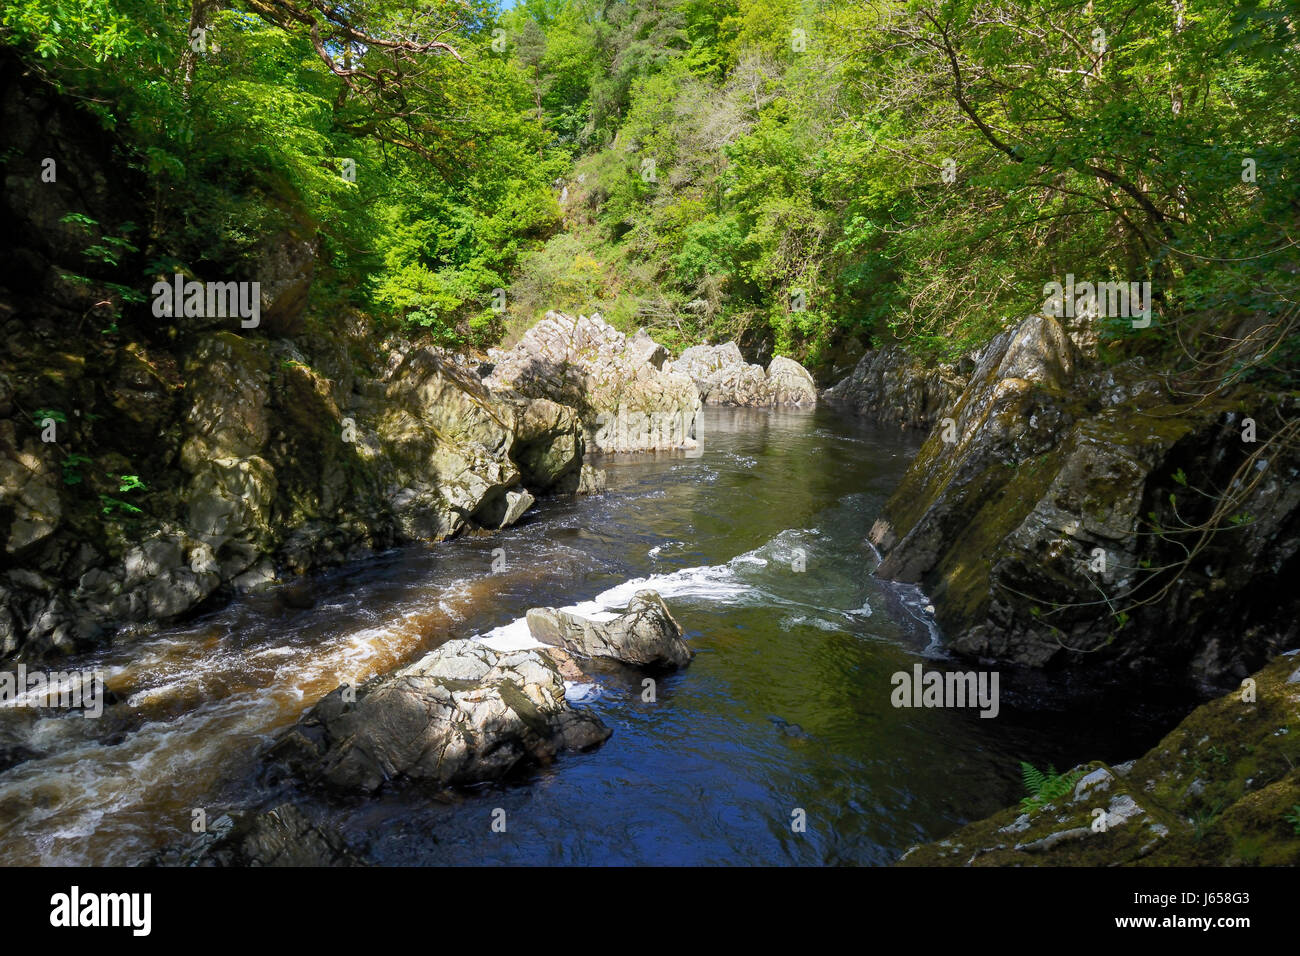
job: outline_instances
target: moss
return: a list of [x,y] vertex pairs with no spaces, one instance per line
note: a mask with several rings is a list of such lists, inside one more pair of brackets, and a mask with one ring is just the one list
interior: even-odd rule
[[[1300,683],[1286,683],[1290,675],[1300,670],[1300,654],[1280,657],[1256,674],[1256,701],[1244,701],[1239,690],[1200,706],[1121,776],[1098,762],[1083,766],[1084,771],[1106,768],[1115,778],[1106,789],[1087,792],[1078,803],[1067,797],[1027,815],[1018,806],[964,827],[945,840],[910,850],[902,862],[908,865],[1216,865],[1294,865],[1300,863],[1300,835],[1285,817],[1300,799]],[[1130,800],[1141,811],[1102,834],[1090,829],[1093,809]]]
[[984,499],[983,505],[952,541],[937,569],[940,582],[933,596],[942,602],[942,620],[968,624],[984,620],[991,598],[989,583],[992,568],[1000,556],[999,546],[1024,520],[1033,507],[1043,496],[1059,468],[1060,450],[1019,465],[1006,484]]

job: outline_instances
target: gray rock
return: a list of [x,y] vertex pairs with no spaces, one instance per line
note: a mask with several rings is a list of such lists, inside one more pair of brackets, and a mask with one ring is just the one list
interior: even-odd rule
[[644,338],[631,341],[597,314],[575,317],[550,311],[544,320],[531,327],[510,351],[490,350],[493,369],[483,382],[496,393],[546,399],[578,409],[588,449],[609,453],[697,447],[695,432],[700,399],[693,382],[684,374],[670,370]]
[[529,631],[535,639],[582,657],[602,657],[644,667],[677,668],[687,666],[693,654],[683,639],[681,629],[658,594],[650,589],[635,593],[625,613],[610,622],[592,621],[555,608],[531,608],[526,615]]
[[800,365],[791,359],[779,356],[772,359],[766,373],[760,365],[746,364],[735,341],[718,345],[703,345],[688,347],[672,365],[673,369],[688,374],[696,385],[705,404],[753,407],[788,405],[816,405],[817,391],[811,375]]
[[[1260,660],[1295,640],[1296,616],[1250,597],[1268,590],[1296,603],[1282,582],[1300,550],[1293,528],[1300,505],[1300,486],[1276,476],[1300,472],[1300,449],[1284,446],[1234,509],[1253,520],[1215,535],[1176,579],[1155,584],[1153,569],[1176,567],[1186,551],[1154,528],[1173,529],[1205,520],[1207,498],[1186,490],[1221,487],[1249,449],[1228,416],[1248,399],[1233,394],[1183,405],[1156,382],[1130,381],[1124,376],[1144,375],[1139,365],[1091,370],[1061,325],[1048,316],[1032,316],[990,341],[950,415],[953,427],[935,427],[869,534],[884,556],[877,575],[921,585],[937,607],[936,617],[952,649],[964,655],[1035,667],[1079,665],[1126,675],[1181,672],[1187,682],[1209,686],[1236,682]],[[1103,598],[1125,604],[1124,595],[1139,595],[1123,617],[1097,609]],[[1285,399],[1281,417],[1300,411],[1300,403]],[[1098,397],[1099,378],[1120,400]],[[1106,566],[1093,568],[1099,552]]]
[[268,753],[268,759],[306,780],[338,791],[373,792],[387,783],[414,782],[443,789],[498,779],[521,766],[551,761],[560,751],[586,749],[602,743],[611,733],[597,718],[573,708],[566,700],[562,676],[551,658],[536,650],[498,652],[474,640],[454,640],[418,660],[357,690],[355,703],[347,702],[344,688],[337,689],[312,708]]
[[955,366],[943,364],[930,367],[897,346],[889,346],[865,354],[847,377],[822,393],[824,401],[851,406],[864,415],[886,424],[894,424],[909,428],[930,428],[952,409],[966,384],[966,378]]
[[770,362],[767,370],[766,377],[771,403],[775,405],[815,405],[817,401],[817,390],[812,375],[801,365],[788,357],[776,356]]
[[532,494],[523,488],[507,491],[490,501],[486,506],[475,513],[476,520],[485,527],[495,529],[503,528],[514,524],[536,500]]

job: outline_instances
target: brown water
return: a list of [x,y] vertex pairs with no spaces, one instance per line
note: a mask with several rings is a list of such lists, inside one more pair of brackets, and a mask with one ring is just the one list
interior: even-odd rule
[[[933,839],[1019,798],[1019,759],[1064,767],[1083,759],[1133,757],[1169,722],[1164,715],[1063,712],[1049,717],[1019,710],[1004,699],[998,719],[980,719],[974,710],[893,708],[890,675],[917,662],[945,666],[921,592],[877,580],[866,531],[915,450],[897,431],[872,428],[829,409],[787,412],[705,409],[702,456],[648,455],[608,460],[609,492],[593,498],[545,501],[516,526],[494,537],[395,550],[313,580],[314,606],[296,609],[275,593],[247,599],[194,622],[59,665],[63,668],[102,668],[121,701],[96,720],[50,712],[0,711],[0,751],[18,746],[36,754],[0,773],[0,864],[135,864],[190,836],[191,816],[293,800],[379,863],[886,863],[918,840]],[[659,682],[657,702],[643,703],[639,673],[613,668],[576,692],[615,732],[604,746],[512,780],[447,797],[404,788],[343,805],[259,781],[259,751],[333,687],[391,669],[448,640],[511,625],[532,605],[620,606],[641,585],[659,588],[699,654],[690,667]],[[807,833],[790,831],[795,808],[807,813]],[[496,807],[507,812],[506,834],[489,826]],[[504,549],[506,568],[493,572],[493,550]]]

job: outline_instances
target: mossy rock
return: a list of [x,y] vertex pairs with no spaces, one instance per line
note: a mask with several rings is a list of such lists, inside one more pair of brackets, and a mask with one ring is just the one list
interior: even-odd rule
[[[941,841],[910,849],[899,862],[911,866],[982,865],[1300,865],[1300,825],[1289,819],[1300,799],[1300,651],[1282,655],[1253,676],[1252,683],[1198,707],[1148,753],[1129,764],[1112,767],[1095,761],[1075,769],[1080,778],[1069,795],[1030,810],[1017,806],[968,825]],[[1105,829],[1098,828],[1099,810],[1105,813]]]

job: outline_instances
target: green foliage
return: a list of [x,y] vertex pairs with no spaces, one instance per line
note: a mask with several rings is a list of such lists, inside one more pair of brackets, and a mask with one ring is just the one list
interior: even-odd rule
[[[1176,353],[1178,316],[1198,311],[1216,316],[1209,334],[1229,330],[1244,315],[1281,309],[1275,278],[1294,229],[1299,186],[1290,165],[1300,133],[1281,118],[1300,111],[1294,65],[1278,69],[1280,1],[1195,4],[1177,34],[1167,6],[1100,0],[1089,8],[1003,0],[994,14],[963,4],[924,1],[894,8],[886,20],[869,6],[836,1],[812,7],[778,0],[738,0],[717,4],[686,1],[639,6],[636,16],[597,23],[587,3],[524,5],[518,16],[534,18],[537,50],[556,38],[589,81],[590,136],[578,160],[569,213],[590,256],[624,272],[654,266],[635,286],[636,313],[663,332],[674,327],[690,341],[721,335],[749,337],[815,361],[842,338],[900,340],[932,360],[954,359],[1042,304],[1044,283],[1072,274],[1091,281],[1152,281],[1155,303],[1150,326],[1136,329],[1128,317],[1098,318],[1095,323],[1106,355]],[[572,127],[562,116],[582,99],[558,59],[530,58],[547,128]],[[1249,374],[1292,375],[1300,347],[1294,339]],[[537,286],[544,257],[524,260],[521,282]],[[1244,157],[1253,158],[1267,187],[1241,181]],[[1099,59],[1088,45],[1097,26],[1107,30],[1107,54]],[[789,309],[790,290],[806,289],[808,310]],[[584,27],[558,23],[560,11],[579,11]],[[545,98],[560,87],[574,91],[561,105]],[[643,162],[654,159],[657,180],[647,183]],[[952,62],[959,63],[962,97],[956,96]],[[943,179],[944,158],[953,158],[953,182]],[[646,37],[657,38],[653,57],[642,46]]]
[[148,490],[144,482],[140,480],[138,476],[132,475],[122,475],[118,477],[119,483],[119,492],[128,492],[138,490],[143,492]]
[[110,516],[116,512],[131,514],[138,514],[142,513],[142,509],[122,500],[107,495],[101,494],[99,498],[101,505],[101,513]]
[[1293,831],[1296,835],[1300,835],[1300,803],[1292,806],[1291,811],[1282,817],[1285,821],[1292,824]]
[[[551,307],[604,312],[623,325],[645,325],[676,345],[730,336],[811,362],[829,362],[847,339],[861,346],[898,340],[930,360],[953,360],[1042,305],[1048,281],[1151,281],[1155,306],[1147,328],[1118,315],[1093,320],[1105,361],[1138,355],[1170,362],[1259,318],[1282,321],[1297,284],[1291,264],[1300,186],[1292,158],[1300,152],[1300,90],[1286,0],[1190,3],[1177,23],[1168,4],[1109,1],[1068,5],[999,0],[990,7],[940,0],[891,5],[785,0],[524,0],[503,13],[484,0],[368,1],[337,7],[325,22],[310,3],[195,5],[174,0],[11,0],[0,11],[0,40],[88,107],[124,143],[151,187],[151,205],[132,228],[73,214],[62,225],[86,233],[86,274],[68,276],[80,286],[106,286],[115,315],[104,331],[145,313],[137,289],[172,270],[222,279],[253,276],[268,246],[296,237],[320,240],[312,306],[323,317],[350,306],[454,344],[488,344]],[[1253,362],[1237,361],[1223,375],[1294,388],[1300,339],[1292,334]],[[384,48],[348,39],[352,28],[375,36],[452,40],[457,54]],[[209,46],[197,56],[189,48],[190,17],[201,8]],[[492,309],[494,289],[506,290],[506,313]],[[1106,31],[1104,55],[1090,46],[1096,28]],[[311,22],[327,41],[313,45]]]
[[1050,764],[1045,772],[1039,770],[1027,762],[1021,760],[1020,765],[1023,783],[1030,795],[1022,799],[1021,806],[1025,812],[1030,812],[1070,793],[1074,785],[1082,775],[1079,771],[1073,771],[1064,775],[1058,774]]
[[91,459],[87,456],[75,452],[67,455],[64,459],[61,466],[64,485],[76,485],[81,483],[83,479],[80,470],[83,465],[90,463]]
[[65,414],[59,410],[51,409],[39,409],[32,415],[33,423],[38,427],[42,427],[45,421],[48,419],[60,424],[66,424],[68,420]]
[[[127,501],[104,494],[99,494],[100,513],[108,517],[117,514],[135,515],[143,513],[141,508]],[[144,492],[148,490],[146,485],[137,475],[127,475],[113,476],[108,477],[115,477],[119,484],[118,493],[126,493],[135,491]]]

